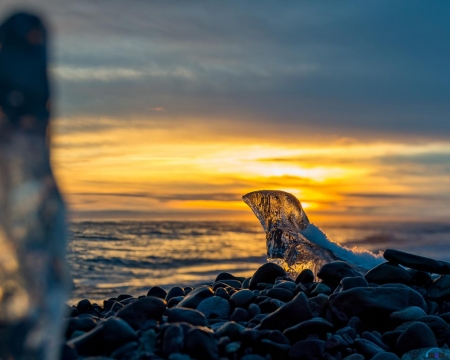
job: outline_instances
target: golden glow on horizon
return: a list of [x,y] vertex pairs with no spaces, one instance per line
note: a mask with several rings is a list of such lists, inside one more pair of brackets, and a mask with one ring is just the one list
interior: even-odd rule
[[[254,216],[240,198],[244,193],[260,189],[277,189],[292,192],[315,219],[331,220],[346,217],[365,219],[379,217],[413,218],[418,216],[414,207],[423,205],[416,195],[433,196],[444,193],[449,183],[448,175],[439,172],[427,175],[416,165],[397,163],[395,157],[405,158],[440,153],[450,154],[450,146],[446,144],[418,144],[380,143],[364,144],[353,141],[318,144],[248,140],[248,143],[225,140],[218,141],[207,133],[202,141],[194,141],[187,135],[167,129],[138,128],[118,129],[113,127],[102,131],[64,133],[56,131],[53,141],[53,160],[55,171],[75,218],[83,218],[84,213],[100,212],[116,212],[114,217],[120,217],[121,212],[141,212],[145,218],[186,217],[193,219],[250,219]],[[434,203],[435,216],[446,215],[446,208]]]

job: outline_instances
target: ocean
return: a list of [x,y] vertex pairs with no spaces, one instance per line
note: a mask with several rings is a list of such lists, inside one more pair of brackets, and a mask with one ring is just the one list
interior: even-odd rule
[[[164,221],[124,222],[77,222],[70,225],[68,257],[73,283],[70,304],[84,298],[99,301],[125,293],[136,296],[146,294],[149,288],[156,285],[169,289],[175,285],[186,286],[212,282],[218,273],[226,271],[238,276],[251,276],[255,269],[266,261],[265,234],[260,224],[256,222],[182,222]],[[375,223],[331,224],[317,224],[327,235],[330,239],[348,247],[356,246],[377,252],[392,248],[450,262],[450,223]]]

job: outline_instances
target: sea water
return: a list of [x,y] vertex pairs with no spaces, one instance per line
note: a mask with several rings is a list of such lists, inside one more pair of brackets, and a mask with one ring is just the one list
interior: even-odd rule
[[[68,260],[73,281],[73,287],[70,304],[85,297],[99,301],[125,293],[136,296],[145,294],[151,286],[157,285],[167,289],[175,285],[190,286],[212,282],[218,273],[226,271],[238,276],[251,276],[257,267],[266,262],[266,234],[256,219],[251,222],[189,222],[185,221],[173,222],[79,222],[71,224]],[[373,223],[316,223],[330,239],[350,248],[355,246],[376,252],[392,248],[446,261],[450,261],[450,223]]]

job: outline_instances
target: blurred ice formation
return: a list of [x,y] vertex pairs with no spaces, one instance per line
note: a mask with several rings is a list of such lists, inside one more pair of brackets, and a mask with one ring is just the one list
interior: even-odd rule
[[266,232],[267,261],[276,263],[284,268],[293,277],[297,276],[303,269],[310,269],[316,274],[322,265],[334,260],[344,260],[361,270],[367,270],[384,261],[382,257],[365,250],[352,250],[333,242],[316,226],[310,222],[303,209],[299,200],[289,193],[283,191],[269,190],[262,190],[249,193],[243,196],[244,202],[251,208]]
[[64,205],[51,171],[47,132],[49,117],[49,88],[47,76],[46,32],[39,18],[29,14],[19,13],[8,18],[0,27],[0,359],[57,359],[59,340],[57,334],[61,333],[62,313],[66,294],[67,272],[65,260],[66,234]]

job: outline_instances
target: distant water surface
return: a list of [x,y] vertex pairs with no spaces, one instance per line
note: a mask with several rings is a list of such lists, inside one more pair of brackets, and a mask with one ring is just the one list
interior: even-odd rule
[[[238,276],[251,276],[255,269],[266,261],[265,250],[265,234],[258,222],[169,222],[80,222],[71,224],[68,259],[74,284],[71,302],[87,297],[98,301],[124,293],[135,295],[145,294],[151,286],[158,285],[168,289],[176,285],[185,286],[211,282],[219,272],[226,271]],[[390,223],[381,225],[377,223],[365,224],[317,224],[331,239],[349,247],[358,246],[377,252],[389,248],[393,248],[443,260],[450,261],[450,224],[434,223]]]

